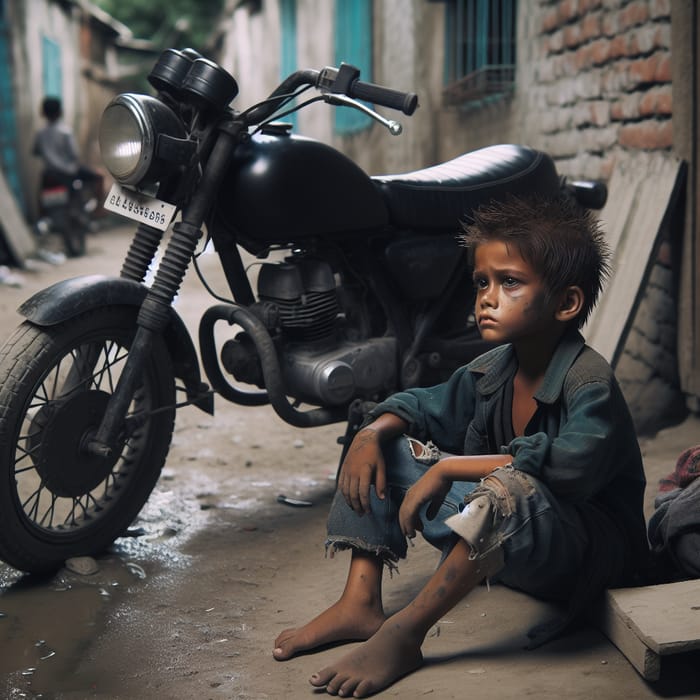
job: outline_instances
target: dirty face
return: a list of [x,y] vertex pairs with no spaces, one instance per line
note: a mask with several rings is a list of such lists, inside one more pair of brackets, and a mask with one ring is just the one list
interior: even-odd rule
[[547,300],[546,289],[541,277],[517,252],[514,248],[501,241],[489,241],[478,246],[475,251],[475,263],[473,275],[476,293],[475,315],[480,332],[485,341],[501,343],[527,339],[548,331],[554,322],[554,305]]

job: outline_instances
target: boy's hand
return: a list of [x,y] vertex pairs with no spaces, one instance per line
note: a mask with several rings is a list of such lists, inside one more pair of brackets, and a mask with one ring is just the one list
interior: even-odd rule
[[358,432],[353,440],[342,465],[338,481],[338,487],[345,499],[349,507],[359,514],[370,513],[370,487],[373,483],[377,494],[380,499],[385,498],[386,484],[386,469],[380,445],[380,434],[370,426]]
[[441,467],[441,462],[437,462],[407,491],[399,511],[399,524],[405,537],[414,538],[417,530],[422,532],[423,526],[419,516],[419,511],[425,503],[430,503],[426,515],[429,520],[434,519],[452,484],[452,480],[446,477],[444,471]]

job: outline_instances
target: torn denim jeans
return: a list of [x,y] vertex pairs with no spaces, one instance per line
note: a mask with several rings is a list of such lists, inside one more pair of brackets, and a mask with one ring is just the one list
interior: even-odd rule
[[464,506],[459,513],[448,518],[446,524],[469,544],[473,558],[484,558],[492,552],[501,552],[502,567],[492,579],[532,594],[550,598],[564,597],[576,582],[587,545],[587,537],[583,522],[574,507],[555,498],[544,484],[536,478],[511,466],[506,466],[495,470],[480,482],[466,498]]
[[[557,597],[573,583],[580,568],[586,544],[585,529],[575,510],[558,502],[539,480],[510,466],[496,470],[480,482],[454,482],[435,518],[429,521],[426,516],[427,504],[421,510],[422,536],[446,556],[460,536],[468,543],[472,557],[484,561],[484,575],[530,593]],[[371,513],[359,516],[347,504],[342,494],[336,492],[328,519],[327,550],[356,548],[375,553],[383,559],[391,571],[407,553],[407,541],[399,527],[398,512],[405,493],[443,454],[431,443],[424,444],[405,435],[388,443],[384,448],[387,477],[387,496],[379,500],[373,486],[370,491]]]
[[[444,455],[431,443],[424,444],[410,437],[404,436],[386,444],[383,449],[387,473],[387,493],[385,499],[379,499],[373,485],[370,490],[370,514],[358,515],[348,505],[340,492],[336,492],[328,518],[326,547],[332,555],[333,551],[353,547],[372,552],[384,559],[390,569],[394,569],[397,561],[407,556],[407,541],[400,529],[398,518],[399,508],[408,489],[436,462]],[[422,508],[423,537],[446,555],[458,538],[444,522],[447,518],[458,513],[464,502],[464,497],[477,485],[469,482],[455,482],[434,519],[429,521],[426,516],[427,504]]]

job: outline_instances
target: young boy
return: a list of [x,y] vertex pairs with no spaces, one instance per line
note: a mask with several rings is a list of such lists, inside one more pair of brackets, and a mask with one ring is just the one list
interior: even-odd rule
[[[352,443],[343,464],[328,523],[328,547],[353,550],[346,585],[339,601],[301,628],[282,631],[275,643],[274,657],[280,661],[323,644],[348,640],[367,640],[337,662],[312,675],[311,684],[339,696],[366,697],[422,665],[421,647],[428,630],[486,576],[538,597],[569,602],[569,621],[606,587],[628,583],[646,560],[647,544],[642,504],[645,481],[640,453],[628,409],[608,363],[584,343],[579,331],[594,305],[608,271],[608,251],[594,217],[566,200],[531,201],[512,198],[503,204],[486,206],[477,212],[462,238],[473,254],[476,295],[475,314],[482,338],[500,345],[455,372],[445,384],[400,392],[378,405]],[[386,618],[381,597],[382,570],[406,555],[406,541],[418,531],[444,553],[435,574],[410,604]]]
[[103,178],[99,173],[81,164],[73,132],[62,120],[63,113],[61,100],[56,97],[46,97],[42,100],[41,113],[46,120],[45,126],[38,131],[36,135],[32,154],[41,158],[44,164],[46,174],[70,186],[76,178],[91,185],[99,202],[102,202]]

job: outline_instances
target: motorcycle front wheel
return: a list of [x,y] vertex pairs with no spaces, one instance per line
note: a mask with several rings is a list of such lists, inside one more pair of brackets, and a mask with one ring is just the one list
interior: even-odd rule
[[0,558],[15,568],[32,573],[45,573],[59,568],[69,557],[97,554],[125,532],[151,494],[167,455],[175,419],[175,384],[170,357],[163,340],[157,337],[131,402],[119,446],[109,457],[97,457],[84,449],[97,430],[126,361],[135,332],[137,308],[114,306],[88,312],[54,326],[41,328],[24,321],[0,351]]

